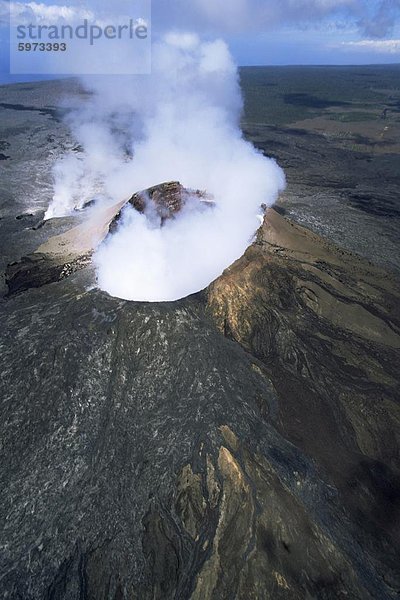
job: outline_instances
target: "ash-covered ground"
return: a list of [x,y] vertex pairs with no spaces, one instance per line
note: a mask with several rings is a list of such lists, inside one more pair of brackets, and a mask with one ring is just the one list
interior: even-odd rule
[[[52,194],[51,166],[65,148],[80,152],[62,121],[64,96],[82,93],[71,81],[11,86],[0,88],[1,172],[0,205],[2,297],[0,420],[0,593],[4,599],[40,600],[295,599],[395,599],[400,588],[399,379],[400,342],[399,224],[399,106],[398,67],[349,69],[253,69],[241,71],[247,106],[242,124],[246,135],[285,168],[289,186],[274,209],[269,210],[253,244],[243,256],[203,292],[171,304],[122,301],[94,288],[94,273],[87,256],[54,254],[68,240],[80,238],[70,230],[82,221],[83,213],[39,225]],[[6,286],[11,273],[22,286]]]
[[280,202],[281,206],[291,218],[342,246],[399,273],[400,236],[400,66],[393,65],[362,67],[329,67],[247,68],[242,70],[242,85],[245,95],[245,114],[243,120],[243,128],[247,136],[269,156],[275,157],[287,175],[288,187]]

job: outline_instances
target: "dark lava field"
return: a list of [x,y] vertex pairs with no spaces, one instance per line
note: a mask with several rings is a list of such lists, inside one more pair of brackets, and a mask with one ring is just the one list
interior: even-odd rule
[[251,68],[240,71],[245,100],[242,131],[265,155],[274,157],[285,170],[289,186],[264,220],[248,251],[204,291],[174,303],[141,303],[118,300],[97,289],[89,252],[54,253],[54,240],[68,241],[83,215],[41,222],[52,195],[51,167],[60,155],[76,146],[63,122],[63,98],[81,93],[78,85],[70,81],[0,86],[0,243],[1,247],[0,528],[0,597],[9,600],[335,600],[391,600],[400,596],[400,510],[400,270],[400,67],[331,68]]

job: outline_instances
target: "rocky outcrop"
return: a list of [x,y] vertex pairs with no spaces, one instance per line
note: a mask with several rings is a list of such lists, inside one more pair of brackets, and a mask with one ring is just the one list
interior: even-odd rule
[[108,234],[115,233],[119,226],[123,207],[129,204],[141,213],[149,214],[154,212],[162,226],[166,220],[172,218],[191,202],[196,202],[196,208],[209,208],[214,206],[212,199],[206,192],[184,188],[179,182],[166,182],[135,194],[127,201],[123,201],[105,210],[100,211],[89,216],[86,221],[64,233],[50,238],[34,252],[7,266],[5,277],[8,290],[8,296],[59,281],[90,265],[92,253]]
[[91,255],[81,256],[64,257],[61,259],[56,259],[48,255],[37,252],[22,258],[19,262],[12,263],[7,267],[6,274],[6,284],[8,288],[8,296],[16,294],[27,290],[31,288],[38,288],[64,279],[89,265],[91,261]]
[[[136,210],[140,213],[146,214],[151,217],[153,212],[160,220],[161,227],[167,220],[173,218],[187,206],[190,201],[194,201],[198,207],[209,208],[214,205],[212,197],[204,191],[185,188],[180,182],[166,182],[136,193],[129,199],[128,203]],[[119,212],[110,225],[110,233],[114,233],[118,227],[123,212]]]

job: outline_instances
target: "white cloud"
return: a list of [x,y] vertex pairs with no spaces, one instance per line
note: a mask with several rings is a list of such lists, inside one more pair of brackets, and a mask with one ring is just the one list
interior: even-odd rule
[[192,12],[197,13],[209,22],[225,29],[244,30],[249,27],[268,29],[276,24],[313,21],[343,11],[357,11],[361,0],[282,0],[278,3],[274,0],[231,0],[228,11],[226,7],[226,0],[194,0],[191,4]]
[[189,50],[193,49],[197,47],[199,43],[199,37],[195,34],[190,33],[186,33],[180,34],[176,32],[170,32],[165,35],[165,40],[168,45],[185,50]]
[[[104,10],[104,5],[99,5],[98,0],[90,0],[85,3],[85,8],[78,5],[47,4],[43,2],[8,2],[0,0],[0,22],[8,24],[10,15],[14,25],[18,24],[27,25],[31,24],[36,25],[56,25],[65,24],[74,25],[81,23],[85,20],[103,27],[110,23],[127,23],[133,14],[126,13],[126,5],[125,12],[118,12],[115,7],[110,7]],[[138,18],[135,22],[139,25],[147,25],[147,21],[142,18]]]
[[400,0],[318,0],[239,0],[231,0],[228,7],[226,0],[175,0],[165,3],[160,0],[153,0],[153,24],[155,29],[174,27],[210,32],[220,35],[236,33],[266,32],[293,25],[297,27],[319,26],[327,22],[334,24],[343,21],[348,25],[352,22],[365,36],[381,38],[390,34],[400,14]]
[[4,15],[6,10],[10,14],[14,23],[24,24],[51,25],[56,25],[60,23],[75,23],[87,19],[91,21],[94,20],[94,12],[79,7],[60,5],[49,5],[42,3],[31,2],[27,3],[16,2],[12,2],[5,7],[3,1],[0,12]]
[[362,40],[358,41],[342,42],[340,47],[343,47],[363,51],[370,51],[379,53],[392,54],[400,54],[400,39],[392,39],[388,40]]
[[[31,10],[38,21],[53,23],[58,20],[67,21],[73,21],[87,18],[88,19],[93,19],[93,12],[73,6],[67,6],[47,5],[43,3],[30,2],[25,5]],[[20,6],[24,6],[22,3]]]
[[[384,38],[391,34],[400,14],[400,0],[327,0],[239,0],[230,0],[229,4],[224,0],[171,0],[152,0],[152,28],[156,34],[161,35],[171,29],[182,31],[194,31],[201,35],[207,33],[222,35],[233,33],[267,32],[283,26],[305,27],[330,22],[334,24],[343,20],[348,24],[353,22],[366,38]],[[10,4],[11,10],[27,15],[46,25],[49,19],[53,22],[84,18],[101,20],[105,18],[118,18],[123,15],[125,19],[130,10],[127,0],[115,0],[111,3],[106,3],[102,0],[87,0],[82,4],[76,0],[76,5],[65,4],[52,0],[52,5],[45,2],[7,2],[0,0],[0,21],[7,23]],[[141,0],[144,6],[149,0]]]

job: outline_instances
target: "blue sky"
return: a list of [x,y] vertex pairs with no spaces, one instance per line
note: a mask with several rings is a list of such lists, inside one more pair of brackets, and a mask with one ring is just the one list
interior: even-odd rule
[[[194,31],[206,37],[222,37],[227,41],[238,64],[245,65],[326,64],[375,64],[400,62],[400,0],[279,0],[198,0],[152,0],[152,20],[153,36],[158,36],[172,29]],[[109,12],[111,3],[104,0],[78,0],[67,3],[60,0],[40,0],[25,4],[35,9],[35,15],[41,17],[45,7],[52,6],[56,13],[66,8],[74,10],[91,9],[95,13]],[[0,82],[32,79],[32,77],[15,77],[9,75],[9,57],[8,16],[11,3],[7,0],[0,0]],[[130,4],[125,0],[114,0],[112,7],[116,14],[126,14]],[[23,7],[24,2],[14,2],[12,6]]]
[[304,29],[293,26],[280,28],[275,31],[260,32],[253,36],[246,37],[242,35],[230,38],[230,47],[240,65],[280,65],[295,64],[305,65],[312,64],[335,65],[378,64],[400,63],[400,31],[393,30],[393,34],[389,38],[377,39],[371,39],[360,35],[356,28],[342,29],[337,30],[327,24],[322,24],[318,27],[314,26]]

